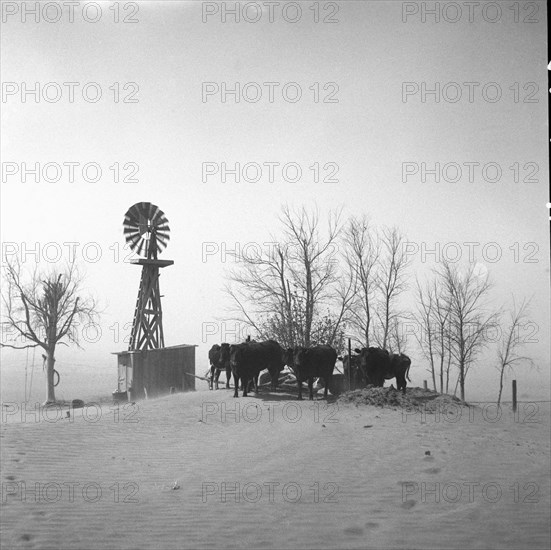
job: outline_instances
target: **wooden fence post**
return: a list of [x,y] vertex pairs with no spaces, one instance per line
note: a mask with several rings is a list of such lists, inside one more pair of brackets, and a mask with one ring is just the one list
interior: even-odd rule
[[513,379],[512,384],[512,404],[513,412],[516,412],[517,408],[517,381]]
[[424,380],[423,383],[424,390],[427,390],[428,389],[428,385],[426,380]]

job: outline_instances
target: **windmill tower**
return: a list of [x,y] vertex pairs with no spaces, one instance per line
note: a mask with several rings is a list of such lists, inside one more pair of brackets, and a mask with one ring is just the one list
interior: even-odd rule
[[164,348],[164,338],[162,320],[161,298],[159,286],[159,269],[174,264],[172,260],[158,260],[158,255],[167,245],[169,238],[169,230],[168,221],[165,215],[157,206],[147,202],[141,202],[133,205],[125,215],[123,224],[125,237],[131,249],[137,253],[142,258],[131,260],[131,263],[142,266],[142,271],[139,290],[134,315],[129,347],[129,351],[133,351]]

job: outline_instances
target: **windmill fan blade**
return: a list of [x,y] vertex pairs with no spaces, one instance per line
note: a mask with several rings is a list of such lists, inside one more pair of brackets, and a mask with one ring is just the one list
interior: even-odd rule
[[140,218],[143,217],[143,208],[141,205],[145,203],[137,203],[130,208],[125,215],[125,219],[124,223],[130,225],[134,226],[138,226],[140,222]]
[[139,234],[139,230],[135,227],[125,226],[123,231],[125,235],[129,236],[132,235]]
[[129,244],[131,249],[135,251],[136,251],[137,248],[140,242],[144,240],[142,236],[141,238],[139,235],[128,241]]
[[141,237],[140,233],[139,232],[136,228],[131,228],[125,227],[124,230],[125,238],[126,240],[130,245],[133,250],[137,242]]
[[139,244],[136,251],[138,253],[136,254],[142,255],[142,250],[145,251],[146,245],[146,239],[142,238],[141,238],[139,242]]
[[151,223],[153,226],[157,226],[162,223],[166,220],[166,218],[161,210],[157,210],[151,215],[150,220],[151,218]]
[[168,221],[165,214],[159,209],[157,210],[156,210],[152,217],[152,221],[154,221],[155,225],[158,225],[162,223],[166,223]]
[[138,203],[134,205],[133,205],[127,212],[126,216],[133,222],[134,222],[140,219],[139,218],[141,210],[140,205],[142,203]]
[[124,225],[123,223],[124,232],[125,234],[134,232],[139,233],[139,225],[137,224],[131,224],[125,223]]
[[157,241],[157,242],[156,246],[158,251],[161,251],[165,249],[167,244],[167,242],[161,241]]
[[169,238],[168,236],[157,235],[157,241],[158,247],[166,248]]

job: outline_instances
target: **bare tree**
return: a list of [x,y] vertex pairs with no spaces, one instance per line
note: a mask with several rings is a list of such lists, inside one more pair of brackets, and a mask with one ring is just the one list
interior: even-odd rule
[[[322,333],[330,340],[336,337],[346,321],[346,314],[353,295],[353,282],[339,280],[337,271],[336,242],[341,229],[340,210],[329,212],[326,235],[321,236],[319,215],[317,211],[308,212],[304,207],[295,211],[284,205],[280,219],[283,226],[283,236],[269,252],[262,251],[256,256],[246,256],[239,258],[240,266],[229,273],[230,283],[224,288],[232,299],[237,319],[249,324],[261,338],[275,338],[283,345],[290,347],[298,345],[311,346],[314,334],[317,340]],[[327,323],[327,316],[321,313],[324,308],[329,310],[333,330],[320,331],[321,323]]]
[[449,377],[452,357],[450,347],[450,311],[447,306],[449,302],[445,295],[445,289],[441,278],[436,274],[432,280],[426,282],[423,288],[417,280],[417,292],[418,302],[417,311],[414,316],[422,330],[416,334],[419,345],[425,356],[429,361],[434,390],[447,393],[449,388]]
[[21,349],[40,347],[44,349],[46,358],[47,398],[45,404],[55,403],[54,376],[55,355],[57,345],[71,343],[79,346],[77,324],[94,322],[97,314],[96,303],[92,297],[81,298],[82,278],[73,262],[62,271],[56,270],[49,273],[42,273],[35,268],[28,281],[24,281],[24,274],[18,261],[6,260],[4,265],[5,285],[2,292],[3,312],[3,326],[7,333],[15,333],[16,337],[15,341],[20,340],[20,344],[1,343],[2,347]]
[[438,361],[439,361],[439,371],[440,393],[449,393],[449,388],[450,374],[453,356],[451,350],[451,320],[450,311],[447,307],[447,302],[445,294],[443,293],[442,286],[436,277],[433,282],[434,308],[434,313],[433,317],[435,325]]
[[351,306],[351,324],[365,347],[369,347],[373,328],[372,323],[374,315],[374,305],[377,282],[377,271],[380,252],[380,243],[378,233],[370,224],[367,217],[351,218],[344,234],[344,261],[349,277],[354,278],[356,289],[355,298]]
[[407,287],[405,272],[412,259],[405,252],[405,238],[396,227],[391,228],[383,228],[380,238],[381,242],[381,253],[379,257],[379,267],[377,279],[378,305],[376,312],[379,323],[378,331],[374,335],[380,347],[386,349],[389,339],[389,335],[395,319],[401,315],[397,308],[397,298]]
[[428,281],[423,289],[420,283],[417,279],[417,295],[418,299],[417,306],[417,312],[413,315],[421,330],[415,333],[419,346],[425,357],[429,362],[430,369],[428,369],[431,374],[434,390],[437,391],[436,378],[436,342],[434,322],[435,297],[432,285]]
[[498,361],[497,368],[499,372],[499,389],[497,403],[499,406],[501,399],[505,374],[508,370],[513,371],[515,367],[520,363],[525,362],[533,365],[533,361],[529,357],[519,354],[520,349],[524,344],[520,332],[521,327],[527,322],[528,318],[529,303],[524,299],[518,308],[513,297],[513,309],[508,311],[509,317],[509,322],[498,347],[497,354]]
[[492,285],[489,279],[489,273],[481,277],[475,273],[475,263],[469,263],[463,271],[455,264],[443,260],[441,268],[436,273],[441,279],[441,287],[444,291],[443,296],[444,306],[449,312],[448,330],[450,345],[450,351],[454,358],[459,369],[459,374],[456,386],[460,388],[461,400],[465,400],[465,379],[478,354],[488,344],[484,337],[487,331],[495,322],[497,318],[497,312],[488,312],[486,301]]

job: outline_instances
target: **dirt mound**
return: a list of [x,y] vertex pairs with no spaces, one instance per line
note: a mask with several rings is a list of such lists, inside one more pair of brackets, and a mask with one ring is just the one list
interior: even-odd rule
[[408,388],[405,395],[398,391],[393,387],[377,387],[369,386],[369,387],[357,390],[346,392],[339,397],[338,401],[342,403],[351,403],[357,406],[364,405],[372,405],[385,408],[422,409],[427,412],[443,411],[448,408],[453,408],[464,405],[457,397],[445,394],[440,394],[431,390],[427,390],[417,387]]

